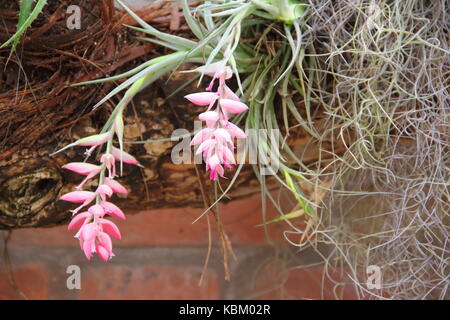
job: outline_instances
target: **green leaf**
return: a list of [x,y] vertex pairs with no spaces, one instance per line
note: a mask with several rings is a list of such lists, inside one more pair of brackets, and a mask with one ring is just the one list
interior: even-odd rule
[[[19,19],[18,28],[15,34],[4,43],[0,47],[0,49],[5,47],[12,43],[14,44],[12,50],[16,49],[14,43],[16,43],[16,45],[25,31],[32,23],[37,17],[40,13],[47,2],[47,0],[39,0],[31,13],[29,13],[25,21],[20,21],[21,19],[19,15]],[[22,20],[27,14],[29,4],[25,4],[21,1],[21,8]],[[27,6],[23,9],[22,13],[22,6]]]
[[302,209],[300,209],[287,214],[286,214],[271,220],[257,226],[261,226],[271,224],[277,222],[293,219],[301,216],[305,214],[304,210]]

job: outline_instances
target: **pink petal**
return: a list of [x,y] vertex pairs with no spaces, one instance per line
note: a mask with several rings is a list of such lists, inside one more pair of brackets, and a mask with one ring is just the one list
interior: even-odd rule
[[197,155],[202,153],[206,151],[210,148],[211,144],[213,144],[215,141],[212,139],[208,139],[201,143],[196,152]]
[[207,66],[202,66],[195,69],[195,71],[199,72],[211,77],[217,77],[217,75],[223,74],[226,80],[232,77],[233,73],[230,67],[226,66],[223,66],[223,62],[219,61],[219,62],[212,63]]
[[249,108],[244,103],[230,99],[221,99],[220,102],[220,104],[225,110],[226,111],[230,113],[237,114],[245,111]]
[[79,162],[72,162],[62,166],[62,168],[70,170],[82,175],[87,175],[93,173],[97,173],[101,170],[100,166],[94,165],[89,163]]
[[229,87],[225,85],[225,91],[224,98],[227,99],[231,99],[236,101],[240,101],[240,99]]
[[73,217],[67,228],[69,230],[77,229],[81,227],[83,225],[87,218],[91,216],[92,215],[88,212],[82,212],[84,213],[80,213]]
[[219,158],[216,154],[207,159],[207,163],[212,170],[217,166],[221,163],[220,162]]
[[86,242],[87,241],[94,239],[98,233],[97,226],[97,224],[92,222],[92,223],[87,224],[82,226],[80,230],[79,239],[80,239]]
[[99,186],[96,191],[96,194],[104,195],[108,195],[106,196],[111,197],[113,193],[113,191],[108,185],[104,184],[103,184]]
[[83,241],[82,248],[84,253],[88,260],[90,260],[92,256],[92,249],[93,241]]
[[214,130],[214,136],[218,139],[222,141],[225,141],[232,142],[231,136],[227,130],[222,128],[221,128]]
[[75,192],[70,192],[62,196],[61,196],[59,200],[67,201],[77,203],[81,203],[94,198],[95,197],[95,193],[94,192],[86,191],[73,191]]
[[110,202],[104,201],[100,203],[108,215],[116,217],[120,219],[125,220],[126,218],[122,210],[114,204]]
[[83,146],[97,146],[102,144],[106,142],[111,138],[111,134],[110,132],[106,132],[106,133],[94,135],[83,138],[80,139],[75,142],[74,145]]
[[116,181],[108,178],[105,182],[114,192],[122,194],[128,194],[128,192],[126,188],[123,185]]
[[225,161],[229,163],[236,164],[236,163],[233,152],[228,148],[225,148],[225,152],[224,150],[225,156]]
[[217,112],[213,111],[207,111],[203,113],[202,112],[199,116],[199,119],[206,122],[207,126],[210,127],[214,126],[219,119],[219,115]]
[[104,232],[100,232],[98,236],[97,237],[98,243],[105,248],[108,252],[108,254],[111,254],[112,252],[112,242],[110,236]]
[[119,151],[121,150],[114,147],[112,147],[111,153],[114,157],[116,161],[121,161],[121,160],[125,163],[135,165],[139,165],[139,163],[136,159],[135,157],[124,151]]
[[105,232],[114,237],[118,239],[121,239],[121,235],[120,231],[116,225],[112,222],[108,220],[104,219],[99,219],[99,221],[102,225],[104,232]]
[[88,209],[88,212],[99,217],[103,217],[104,213],[105,214],[104,210],[102,206],[98,204],[96,204],[92,206]]
[[246,138],[246,135],[243,130],[242,130],[237,126],[230,122],[226,122],[228,123],[224,126],[229,130],[230,133],[233,138],[239,138],[241,139]]
[[208,128],[204,128],[195,135],[192,140],[190,144],[192,147],[192,145],[196,145],[200,143],[209,138],[212,129]]
[[207,92],[198,92],[200,93],[195,93],[187,95],[184,97],[187,99],[191,102],[196,105],[203,106],[209,105],[215,101],[218,97],[217,93]]
[[98,256],[104,261],[108,261],[109,257],[109,252],[102,246],[98,244],[96,246],[96,251]]

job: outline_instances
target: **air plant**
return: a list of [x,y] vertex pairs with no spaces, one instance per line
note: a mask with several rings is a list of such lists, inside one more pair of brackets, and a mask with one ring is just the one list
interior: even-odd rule
[[[302,21],[306,14],[306,6],[303,2],[283,0],[264,0],[206,1],[192,10],[186,0],[182,2],[185,20],[198,41],[192,40],[161,32],[146,23],[119,0],[119,4],[139,23],[140,27],[128,26],[132,29],[150,35],[139,39],[172,49],[172,53],[152,59],[129,71],[112,77],[74,84],[78,86],[129,78],[115,88],[93,107],[95,109],[113,96],[126,89],[125,94],[113,111],[100,134],[93,138],[83,138],[98,140],[94,142],[75,142],[62,149],[78,145],[90,145],[94,148],[106,143],[107,147],[100,167],[83,166],[77,164],[86,178],[81,184],[99,173],[99,189],[94,193],[79,193],[81,198],[69,198],[78,202],[83,198],[82,208],[95,197],[100,207],[114,191],[107,182],[113,183],[114,173],[105,181],[105,170],[111,167],[115,160],[124,162],[124,156],[114,158],[112,140],[115,127],[119,147],[116,151],[123,156],[123,110],[136,94],[165,74],[174,71],[183,63],[204,64],[195,70],[200,73],[200,79],[205,75],[214,78],[206,92],[190,94],[185,97],[196,105],[208,106],[207,110],[198,117],[208,125],[193,138],[192,145],[200,144],[196,152],[203,154],[212,181],[224,175],[224,168],[235,164],[233,138],[245,138],[246,133],[231,121],[244,122],[245,130],[254,129],[279,130],[275,114],[282,111],[286,127],[293,125],[287,123],[287,113],[309,132],[315,134],[308,111],[308,119],[302,119],[289,92],[296,90],[307,95],[303,69],[304,49],[302,45]],[[276,147],[280,142],[286,157],[280,167],[280,172],[271,172],[279,182],[294,194],[301,207],[296,217],[305,213],[315,218],[314,204],[304,196],[292,177],[309,182],[303,175],[313,173],[303,165],[284,141],[285,137],[280,137],[280,141],[276,141]],[[261,40],[250,43],[241,43],[241,37],[262,34],[262,39],[270,32],[282,33],[282,40],[275,50],[263,50]],[[261,138],[257,141],[260,157],[272,148],[269,139]],[[242,167],[240,163],[228,187],[205,213],[221,200],[232,186]],[[265,177],[260,173],[261,165],[253,165],[265,193],[271,198],[265,187]],[[239,89],[236,93],[224,83],[235,74]],[[91,218],[101,228],[101,215],[91,214],[83,223],[88,226]],[[281,111],[275,105],[275,95],[281,99]],[[93,242],[89,242],[86,254],[90,258],[89,250],[94,250]],[[211,92],[216,79],[219,84],[216,92]],[[285,165],[293,160],[301,170],[295,169],[293,165]],[[285,215],[280,211],[287,222],[293,215]],[[89,233],[93,237],[98,237],[98,233]],[[241,81],[241,74],[245,75],[245,80]],[[106,256],[98,251],[102,258]]]

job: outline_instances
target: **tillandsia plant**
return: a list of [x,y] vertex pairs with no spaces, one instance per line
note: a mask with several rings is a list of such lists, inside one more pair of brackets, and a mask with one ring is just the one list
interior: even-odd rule
[[[233,142],[233,138],[246,138],[246,135],[240,128],[229,121],[229,114],[238,114],[247,110],[248,108],[230,88],[225,84],[225,80],[231,78],[232,74],[232,70],[221,61],[210,65],[209,67],[201,67],[200,71],[213,78],[206,92],[195,93],[187,95],[186,98],[193,103],[200,106],[204,106],[209,105],[207,111],[199,115],[199,119],[205,122],[207,127],[196,134],[192,140],[191,145],[199,145],[196,154],[203,154],[206,164],[206,169],[211,170],[210,175],[210,180],[217,180],[219,176],[224,177],[224,166],[229,168],[236,163],[233,152],[235,148]],[[219,82],[218,87],[216,92],[211,92],[216,78]],[[211,110],[215,104],[216,106],[215,110]]]
[[[306,14],[306,5],[300,1],[280,0],[264,0],[206,1],[194,8],[190,8],[187,0],[181,1],[186,22],[198,41],[161,32],[146,23],[122,2],[116,1],[142,26],[129,28],[150,35],[142,39],[170,49],[174,52],[148,61],[129,71],[112,77],[74,84],[78,86],[128,78],[114,89],[95,105],[94,109],[121,91],[127,89],[122,98],[113,111],[100,134],[82,139],[65,147],[61,151],[74,146],[91,146],[88,155],[96,148],[106,144],[106,150],[100,159],[101,164],[73,163],[64,167],[86,176],[79,188],[88,180],[99,174],[97,191],[75,191],[64,196],[62,200],[83,203],[74,212],[75,216],[68,229],[80,228],[77,236],[88,259],[95,251],[104,261],[113,256],[109,235],[120,239],[118,228],[103,216],[109,215],[124,219],[123,212],[107,200],[114,193],[126,193],[125,189],[114,179],[116,175],[115,161],[138,164],[134,158],[123,150],[123,110],[136,94],[165,74],[176,70],[183,63],[202,64],[194,70],[202,76],[210,76],[212,80],[206,91],[190,94],[185,97],[195,105],[208,106],[206,111],[200,114],[199,119],[207,124],[205,128],[196,133],[190,145],[198,145],[197,154],[202,154],[211,180],[216,181],[225,175],[224,169],[236,164],[234,153],[235,148],[233,140],[246,138],[246,131],[252,129],[279,130],[275,112],[275,97],[280,98],[285,127],[298,125],[313,133],[310,114],[305,121],[295,107],[290,91],[295,91],[308,95],[302,67],[305,50],[302,46],[302,20]],[[279,207],[280,212],[285,220],[305,214],[315,217],[314,205],[305,197],[292,178],[308,181],[304,176],[304,172],[286,164],[293,161],[308,174],[313,174],[295,155],[284,141],[287,137],[277,137],[271,140],[257,135],[258,154],[263,160],[267,153],[277,153],[280,142],[287,157],[279,167],[280,171],[269,170],[281,184],[294,194],[302,208],[286,216]],[[204,213],[208,212],[229,191],[243,166],[240,162],[227,188]],[[254,165],[264,195],[271,197],[265,186],[262,164]],[[268,33],[281,34],[280,44],[262,45]],[[238,90],[233,91],[227,83],[235,75]],[[96,203],[83,213],[77,213],[95,200]],[[113,146],[114,132],[117,137],[119,148]],[[294,120],[297,124],[288,124],[288,112]],[[239,123],[243,123],[244,129],[239,128]],[[242,41],[243,37],[252,41]],[[258,40],[255,34],[262,35]],[[245,75],[243,82],[240,75]]]
[[[115,180],[117,176],[116,162],[139,165],[138,161],[131,155],[121,149],[114,147],[113,142],[114,134],[122,141],[123,134],[123,121],[121,112],[113,116],[114,121],[108,126],[104,128],[104,132],[99,134],[80,139],[60,150],[76,146],[89,146],[84,154],[89,157],[95,149],[105,147],[105,151],[100,158],[100,164],[96,165],[84,162],[75,162],[66,164],[62,167],[87,177],[76,187],[77,190],[63,195],[60,200],[82,204],[72,211],[74,217],[68,226],[68,230],[79,229],[75,237],[79,239],[81,248],[89,261],[95,252],[102,260],[107,261],[113,256],[111,236],[120,240],[121,234],[117,226],[111,221],[104,217],[109,216],[125,220],[125,215],[120,208],[107,200],[115,193],[122,194],[128,193],[125,187]],[[82,190],[86,182],[99,174],[98,185],[95,192]],[[88,206],[87,211],[79,212]]]

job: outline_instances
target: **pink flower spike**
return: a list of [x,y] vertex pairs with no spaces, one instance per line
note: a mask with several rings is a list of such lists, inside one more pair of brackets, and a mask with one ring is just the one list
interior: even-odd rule
[[98,219],[99,223],[102,225],[103,231],[116,238],[120,240],[121,239],[121,235],[120,231],[116,225],[112,222],[108,220],[104,219]]
[[76,203],[83,203],[88,200],[92,200],[95,196],[95,192],[85,191],[73,191],[75,192],[70,192],[60,197],[59,201],[60,200]]
[[91,215],[92,214],[88,212],[85,212],[78,214],[72,218],[72,219],[67,228],[69,230],[77,229],[83,226],[88,219]]
[[105,211],[105,213],[111,216],[113,216],[122,220],[125,220],[126,218],[122,210],[114,204],[110,202],[104,201],[102,201],[101,204]]
[[103,184],[99,186],[96,191],[96,194],[103,195],[108,195],[106,196],[111,197],[113,195],[113,191],[108,185],[104,184]]
[[112,179],[107,178],[105,181],[105,184],[109,186],[114,192],[122,194],[128,194],[128,192],[126,188],[121,184],[118,182]]
[[241,102],[230,99],[221,99],[220,102],[221,108],[222,106],[225,110],[226,111],[230,113],[237,114],[245,111],[248,110],[248,106]]
[[216,124],[219,119],[219,115],[217,112],[213,111],[207,111],[205,112],[204,112],[199,115],[199,119],[206,122],[207,126],[211,128],[212,127]]
[[204,106],[212,104],[218,97],[217,93],[207,92],[202,92],[198,93],[195,93],[187,95],[184,97],[194,104],[200,106]]
[[62,166],[62,168],[70,170],[82,175],[88,175],[92,173],[96,173],[100,172],[101,168],[100,166],[94,165],[89,163],[79,162],[72,162]]

